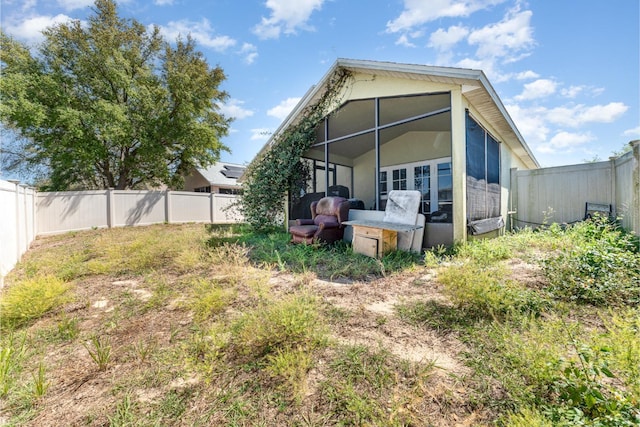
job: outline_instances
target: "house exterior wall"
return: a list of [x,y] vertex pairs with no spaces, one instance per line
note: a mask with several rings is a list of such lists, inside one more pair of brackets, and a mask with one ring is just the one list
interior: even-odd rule
[[399,79],[387,76],[359,73],[353,74],[352,83],[345,85],[340,98],[342,103],[348,100],[415,94],[418,93],[441,92],[450,92],[456,85],[445,84],[419,80]]
[[195,171],[185,178],[184,187],[184,191],[193,191],[197,188],[205,187],[210,185],[210,182],[206,179],[199,173],[199,172]]

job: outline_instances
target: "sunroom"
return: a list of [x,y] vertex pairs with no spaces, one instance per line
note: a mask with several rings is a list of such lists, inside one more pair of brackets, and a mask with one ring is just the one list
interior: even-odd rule
[[[347,68],[351,74],[350,80],[342,90],[340,105],[328,113],[317,126],[315,140],[303,157],[311,172],[308,183],[290,195],[288,217],[290,221],[308,216],[309,204],[325,195],[338,195],[351,199],[351,210],[384,210],[389,190],[418,190],[421,195],[419,211],[425,218],[423,247],[451,244],[455,241],[466,240],[468,236],[499,232],[504,227],[508,209],[510,168],[528,169],[539,167],[482,71],[367,61],[339,60],[328,74],[336,71],[338,67]],[[306,97],[283,125],[291,122],[322,86],[322,81]]]

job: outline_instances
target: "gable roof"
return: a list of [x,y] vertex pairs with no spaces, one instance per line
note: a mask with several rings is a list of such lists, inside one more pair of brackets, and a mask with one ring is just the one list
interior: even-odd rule
[[222,162],[218,162],[205,169],[201,168],[196,169],[211,185],[222,186],[239,186],[238,180],[242,175],[246,168],[246,166],[230,163]]
[[342,68],[358,73],[373,74],[403,79],[420,80],[440,83],[460,85],[462,89],[462,94],[468,101],[506,140],[504,141],[519,158],[530,168],[539,168],[540,166],[483,71],[471,69],[364,60],[344,59],[338,59],[319,82],[309,90],[269,139],[260,151],[259,155],[271,146],[278,135],[289,126],[297,121],[298,117],[306,107],[316,101],[322,94],[331,76]]

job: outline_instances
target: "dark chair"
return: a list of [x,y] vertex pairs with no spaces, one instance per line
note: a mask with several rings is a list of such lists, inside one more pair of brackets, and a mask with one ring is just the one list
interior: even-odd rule
[[343,238],[344,231],[344,227],[341,222],[348,220],[350,204],[348,200],[342,197],[324,197],[318,201],[312,202],[310,207],[312,219],[296,219],[296,225],[291,226],[289,230],[292,236],[292,243],[311,243],[315,241],[326,243],[332,243]]

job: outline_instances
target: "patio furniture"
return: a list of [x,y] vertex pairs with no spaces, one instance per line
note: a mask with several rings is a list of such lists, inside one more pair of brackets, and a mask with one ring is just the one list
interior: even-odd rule
[[290,227],[289,231],[292,237],[292,243],[312,243],[316,241],[324,243],[332,243],[343,238],[344,228],[343,222],[348,219],[350,203],[346,198],[340,197],[324,197],[318,201],[312,202],[310,207],[312,219],[296,219],[296,225]]
[[380,258],[389,252],[397,249],[399,233],[403,233],[406,249],[410,248],[414,231],[423,227],[416,224],[419,211],[419,204],[421,195],[419,191],[403,190],[394,190],[389,192],[385,209],[385,214],[382,221],[366,220],[354,220],[344,222],[344,224],[353,226],[353,239],[352,243],[354,251],[368,256]]

